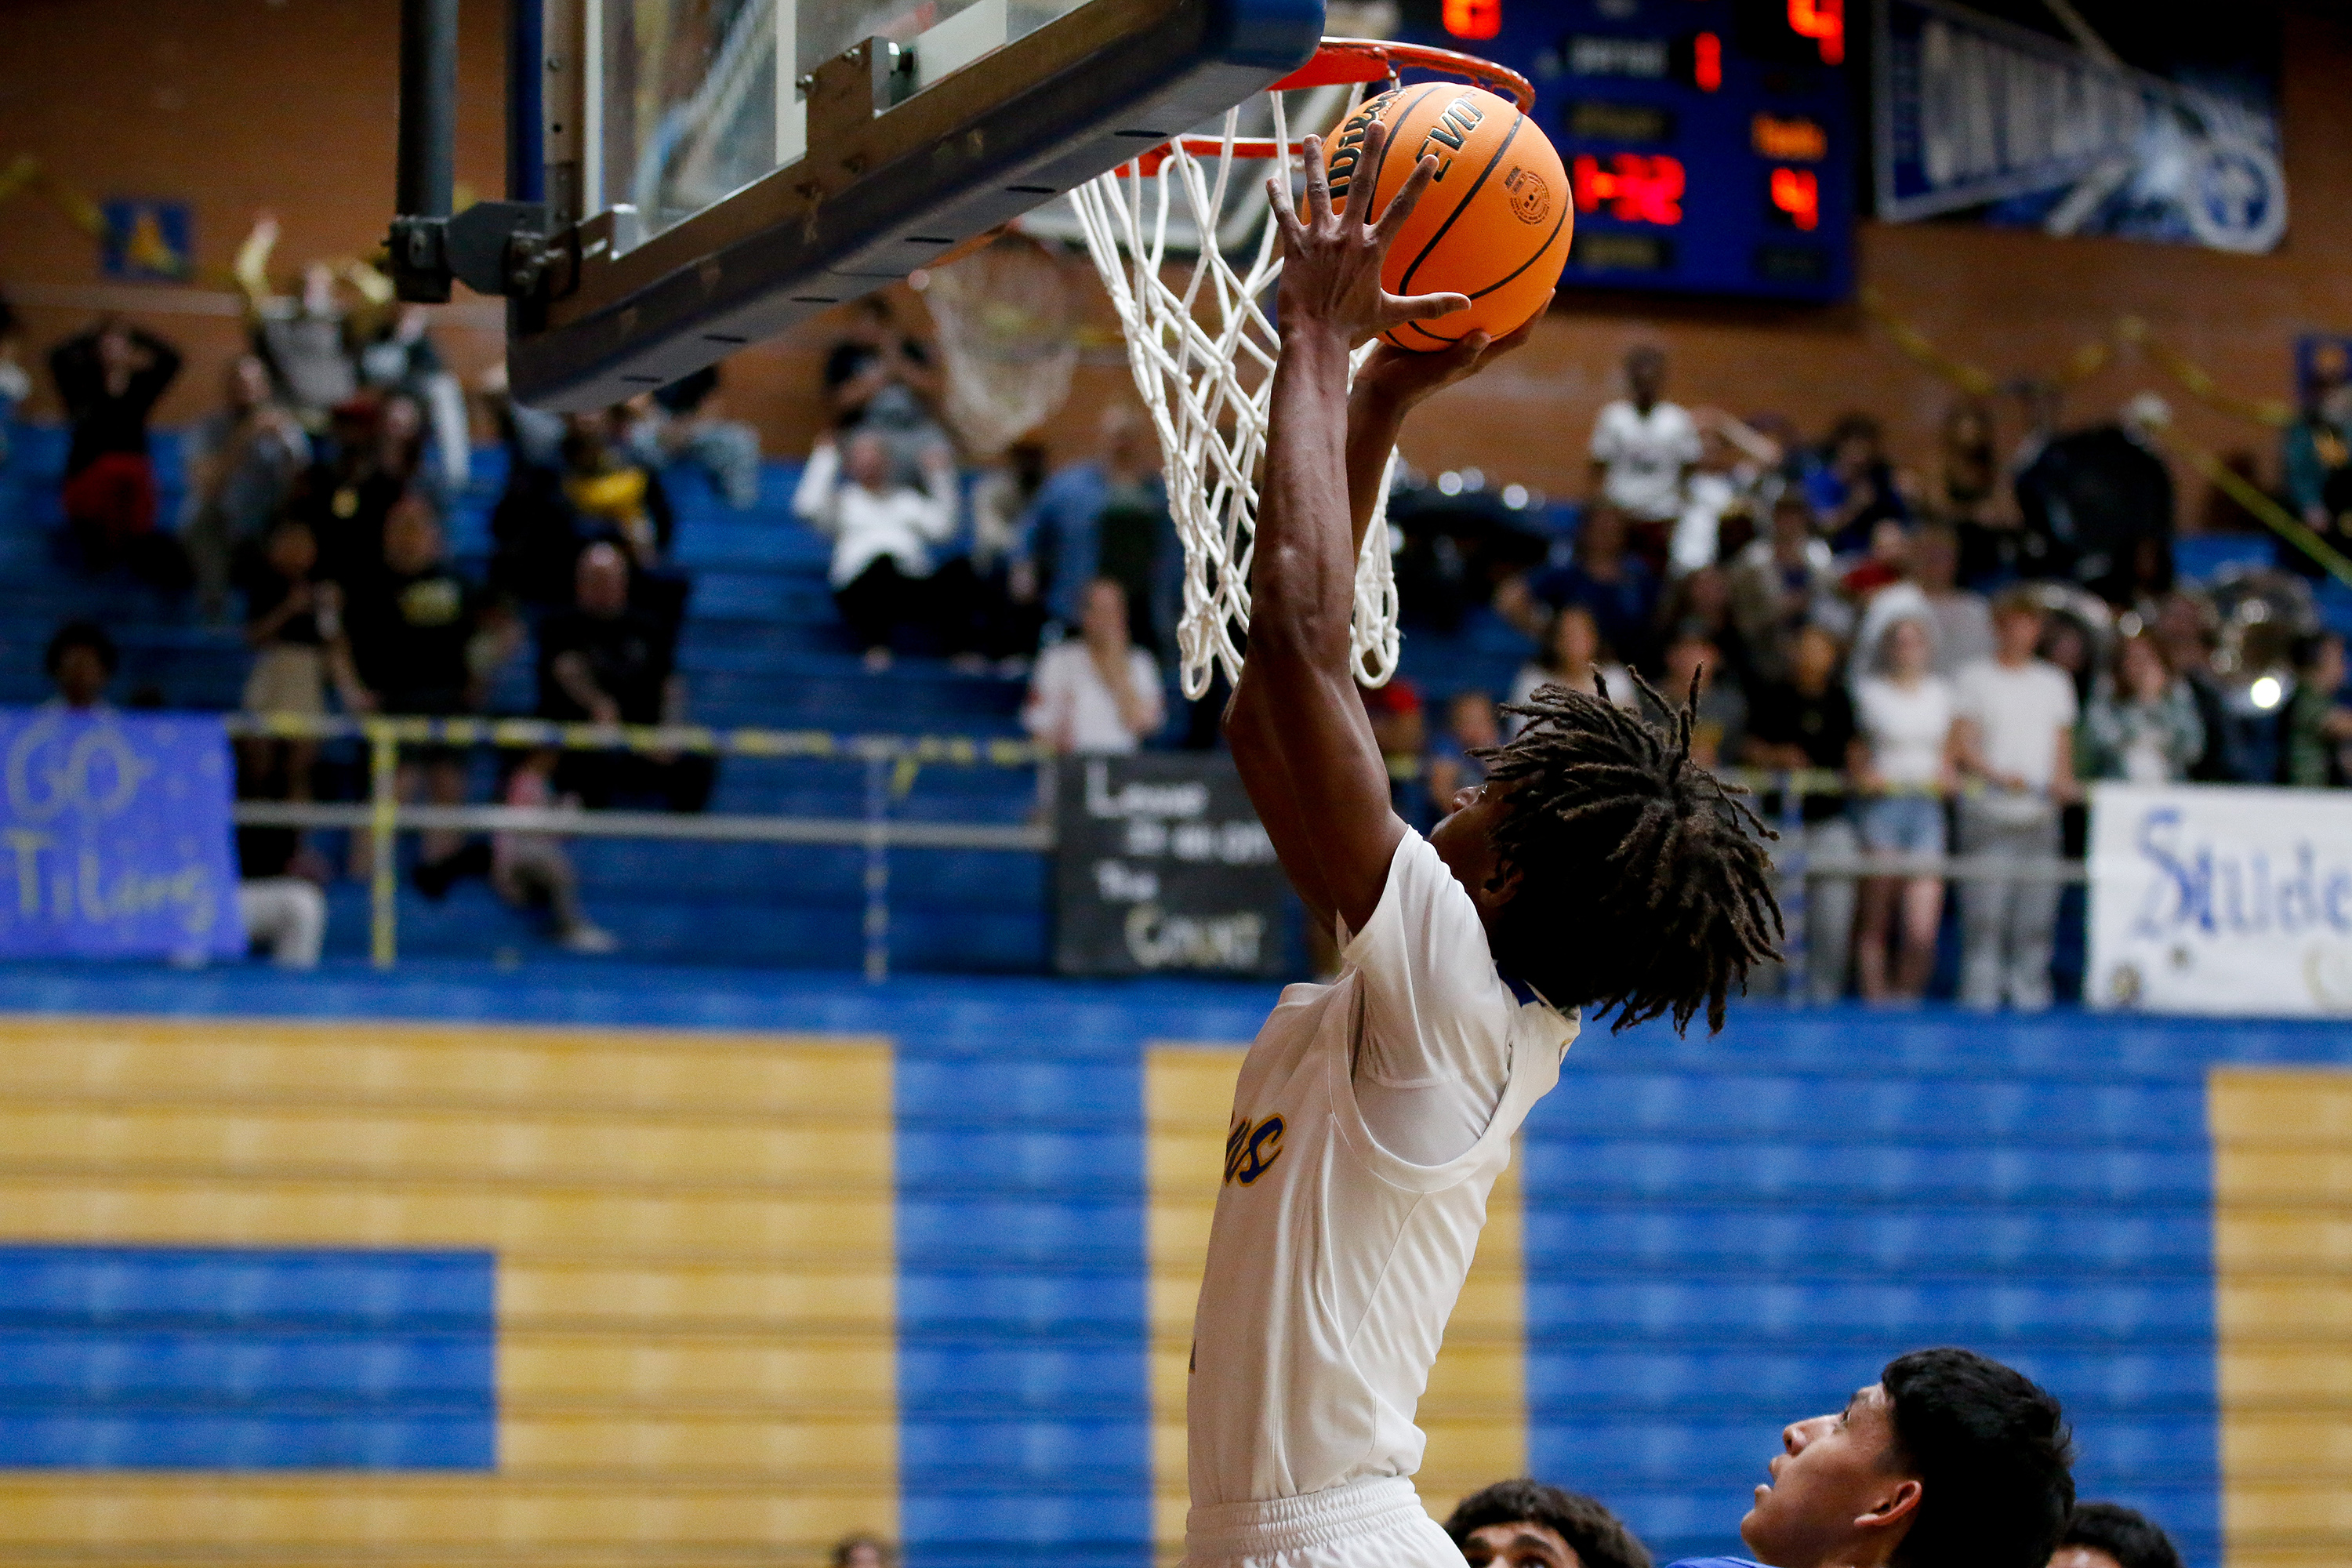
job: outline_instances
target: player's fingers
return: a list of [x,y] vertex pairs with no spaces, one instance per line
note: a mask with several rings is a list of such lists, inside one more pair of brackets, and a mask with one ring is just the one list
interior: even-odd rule
[[[1349,184],[1351,197],[1360,183],[1381,166],[1382,151],[1389,138],[1389,128],[1376,119],[1367,121],[1356,149]],[[1369,227],[1375,219],[1371,205],[1374,193],[1367,184],[1363,190],[1363,201],[1353,205]]]
[[1545,300],[1520,327],[1492,342],[1491,353],[1497,355],[1512,352],[1525,345],[1532,337],[1537,322],[1540,321],[1548,310],[1553,294],[1548,293]]
[[1471,302],[1467,296],[1458,293],[1433,293],[1414,296],[1389,296],[1387,314],[1391,321],[1427,320],[1467,309]]
[[1376,238],[1385,246],[1409,216],[1435,174],[1438,167],[1434,155],[1428,155],[1420,160],[1403,185],[1381,216],[1375,232]]
[[1270,209],[1284,237],[1286,250],[1295,251],[1303,237],[1299,221],[1285,182],[1279,176],[1270,176],[1266,183]]
[[1319,225],[1332,217],[1332,206],[1328,173],[1323,156],[1321,138],[1310,134],[1304,140],[1303,150],[1306,176],[1307,216],[1308,222]]

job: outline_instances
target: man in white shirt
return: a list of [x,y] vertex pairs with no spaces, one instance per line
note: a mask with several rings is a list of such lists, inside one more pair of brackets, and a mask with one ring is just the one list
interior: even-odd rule
[[[2054,861],[2061,848],[2059,808],[2079,794],[2073,765],[2073,731],[2078,706],[2073,683],[2059,668],[2033,656],[2043,625],[2043,610],[2030,588],[2005,593],[1993,605],[1994,658],[1964,668],[1957,678],[1955,745],[1962,773],[1979,786],[1964,792],[1958,809],[1961,854],[2032,862]],[[1964,880],[1959,890],[1962,943],[1960,1001],[1967,1006],[1991,1011],[2005,1000],[2020,1012],[2045,1010],[2051,1004],[2050,969],[2060,885],[2045,877]]]
[[829,437],[819,440],[803,473],[793,499],[794,513],[835,540],[829,579],[837,607],[872,671],[887,669],[892,661],[891,637],[896,626],[925,619],[933,565],[929,551],[953,534],[956,503],[951,461],[942,448],[926,454],[921,489],[892,483],[890,448],[882,435],[861,428],[849,436],[845,448]]
[[[1398,299],[1379,285],[1387,245],[1437,168],[1425,157],[1376,226],[1333,209],[1319,139],[1308,139],[1305,216],[1280,184],[1269,189],[1286,249],[1276,316],[1282,334],[1252,572],[1253,611],[1246,660],[1224,723],[1242,777],[1292,885],[1343,949],[1336,983],[1287,987],[1241,1068],[1196,1321],[1189,1407],[1189,1563],[1269,1568],[1461,1568],[1461,1553],[1421,1507],[1411,1483],[1425,1442],[1412,1417],[1484,1223],[1486,1200],[1524,1114],[1552,1085],[1583,1005],[1629,1021],[1721,1014],[1727,991],[1769,953],[1777,920],[1759,826],[1686,756],[1688,721],[1677,712],[1668,734],[1595,697],[1548,687],[1523,707],[1531,721],[1425,840],[1399,819],[1349,656],[1354,564],[1381,472],[1408,409],[1516,342],[1473,334],[1442,355],[1378,349],[1349,389],[1349,350],[1389,326],[1464,308],[1459,294]],[[1377,164],[1384,132],[1370,123],[1359,156]]]
[[1662,397],[1667,365],[1662,350],[1643,344],[1629,351],[1622,363],[1629,396],[1606,404],[1596,419],[1590,444],[1594,487],[1599,497],[1639,522],[1668,524],[1676,521],[1685,508],[1685,474],[1702,457],[1698,427],[1686,409]]

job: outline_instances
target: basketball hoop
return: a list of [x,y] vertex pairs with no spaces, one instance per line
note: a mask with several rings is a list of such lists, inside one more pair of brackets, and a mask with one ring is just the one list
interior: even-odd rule
[[[1309,62],[1265,90],[1272,136],[1242,136],[1240,105],[1226,114],[1222,135],[1180,137],[1071,192],[1071,202],[1087,245],[1119,318],[1137,388],[1160,436],[1171,513],[1184,551],[1184,598],[1178,636],[1181,687],[1189,699],[1203,696],[1216,670],[1237,681],[1250,609],[1248,575],[1277,336],[1262,303],[1280,270],[1276,226],[1265,221],[1237,268],[1217,239],[1230,201],[1245,201],[1258,184],[1235,166],[1272,160],[1286,187],[1303,147],[1290,138],[1284,93],[1344,85],[1351,89],[1338,121],[1357,110],[1368,83],[1396,84],[1406,68],[1458,77],[1531,109],[1535,89],[1517,73],[1454,51],[1375,40],[1327,39]],[[1393,676],[1399,651],[1398,603],[1386,525],[1387,497],[1397,461],[1391,451],[1357,566],[1350,655],[1360,682],[1376,688]],[[1179,290],[1166,281],[1171,214],[1188,221],[1200,240],[1199,258]],[[1372,352],[1369,343],[1357,352],[1350,371]]]

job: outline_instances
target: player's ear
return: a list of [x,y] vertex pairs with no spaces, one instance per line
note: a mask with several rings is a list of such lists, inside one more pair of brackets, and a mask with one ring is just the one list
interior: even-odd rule
[[1917,1478],[1903,1477],[1874,1498],[1867,1509],[1854,1520],[1854,1528],[1872,1533],[1905,1531],[1916,1516],[1924,1494],[1923,1483]]

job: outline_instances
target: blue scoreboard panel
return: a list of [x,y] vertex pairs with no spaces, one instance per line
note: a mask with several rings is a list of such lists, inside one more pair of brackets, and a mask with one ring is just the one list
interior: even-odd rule
[[1855,184],[1846,0],[1406,0],[1401,32],[1405,40],[1461,49],[1513,68],[1537,85],[1537,116],[1570,169],[1578,226],[1562,285],[1817,301],[1843,299],[1851,289]]

